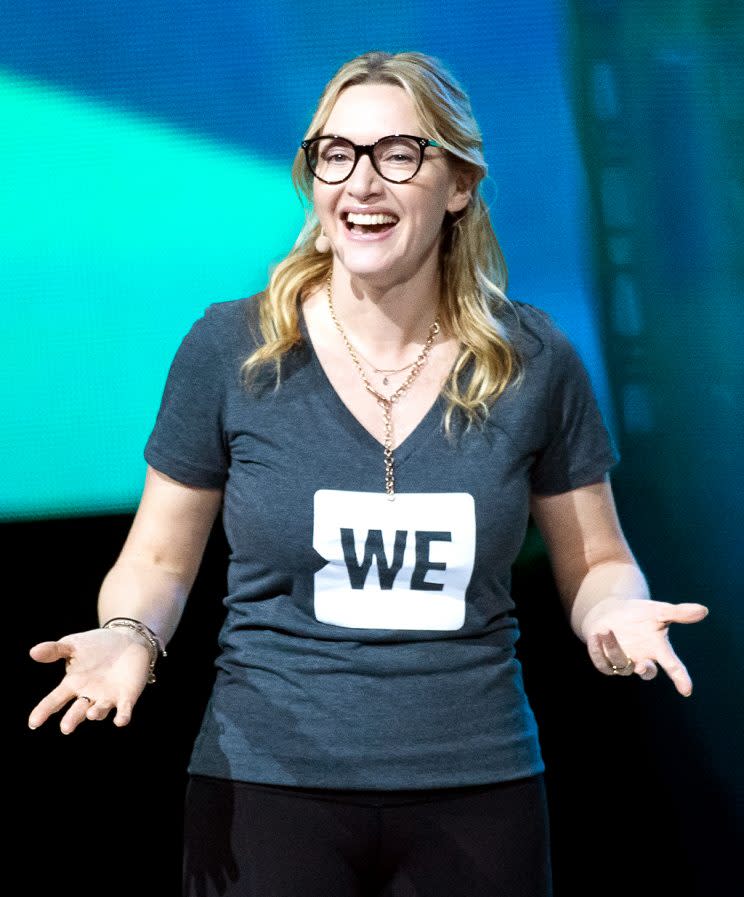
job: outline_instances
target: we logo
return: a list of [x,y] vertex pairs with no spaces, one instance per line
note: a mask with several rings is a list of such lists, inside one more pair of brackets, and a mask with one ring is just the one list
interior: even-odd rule
[[465,593],[473,571],[476,538],[474,500],[469,493],[399,493],[391,503],[383,493],[318,490],[314,497],[313,547],[328,563],[314,576],[314,612],[319,621],[340,626],[359,628],[453,630],[461,628],[465,620]]

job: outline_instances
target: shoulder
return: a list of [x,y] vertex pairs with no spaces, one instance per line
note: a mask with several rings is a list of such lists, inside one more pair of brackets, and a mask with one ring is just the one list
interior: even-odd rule
[[261,292],[250,296],[228,300],[216,301],[206,306],[202,314],[193,324],[191,330],[192,337],[203,342],[210,342],[223,351],[233,349],[239,352],[251,352],[257,347],[261,340],[259,321],[260,304],[265,294]]
[[526,358],[531,359],[541,355],[546,358],[550,358],[556,353],[560,353],[571,346],[569,338],[558,326],[552,316],[547,311],[529,303],[517,300],[511,300],[501,313],[500,320],[507,330],[509,338]]
[[203,320],[212,330],[232,330],[247,325],[258,326],[260,304],[265,294],[263,291],[253,295],[236,299],[217,301],[206,306],[203,315]]

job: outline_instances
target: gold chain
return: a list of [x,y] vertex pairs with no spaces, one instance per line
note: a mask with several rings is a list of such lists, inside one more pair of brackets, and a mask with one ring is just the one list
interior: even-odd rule
[[367,390],[374,396],[383,410],[385,429],[384,443],[385,487],[389,500],[394,500],[393,440],[392,407],[410,386],[426,362],[435,338],[440,331],[438,315],[430,327],[428,336],[422,351],[414,362],[406,367],[411,367],[411,372],[403,383],[389,396],[385,396],[371,385],[359,360],[358,356],[336,316],[333,306],[331,284],[331,270],[326,281],[327,294],[330,312],[335,325],[342,337],[354,363],[360,374]]
[[388,375],[392,375],[400,373],[412,367],[416,362],[412,362],[405,366],[399,369],[378,369],[363,355],[357,351],[357,353],[362,360],[366,362],[375,373],[384,375],[382,379],[383,385],[387,386],[389,383],[389,379]]

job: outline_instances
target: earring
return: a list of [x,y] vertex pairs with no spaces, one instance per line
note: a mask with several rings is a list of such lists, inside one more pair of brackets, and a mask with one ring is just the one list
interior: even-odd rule
[[321,233],[316,239],[315,244],[315,248],[317,252],[322,253],[326,253],[330,250],[331,246],[330,240],[325,234],[323,228],[321,228]]

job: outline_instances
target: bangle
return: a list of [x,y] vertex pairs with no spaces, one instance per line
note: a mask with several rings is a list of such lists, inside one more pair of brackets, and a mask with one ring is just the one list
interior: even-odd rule
[[107,629],[120,627],[134,630],[144,637],[149,646],[151,655],[147,681],[150,685],[156,681],[154,673],[155,664],[159,654],[166,658],[167,653],[161,639],[147,626],[140,621],[131,618],[123,617],[116,617],[110,619],[99,628]]

